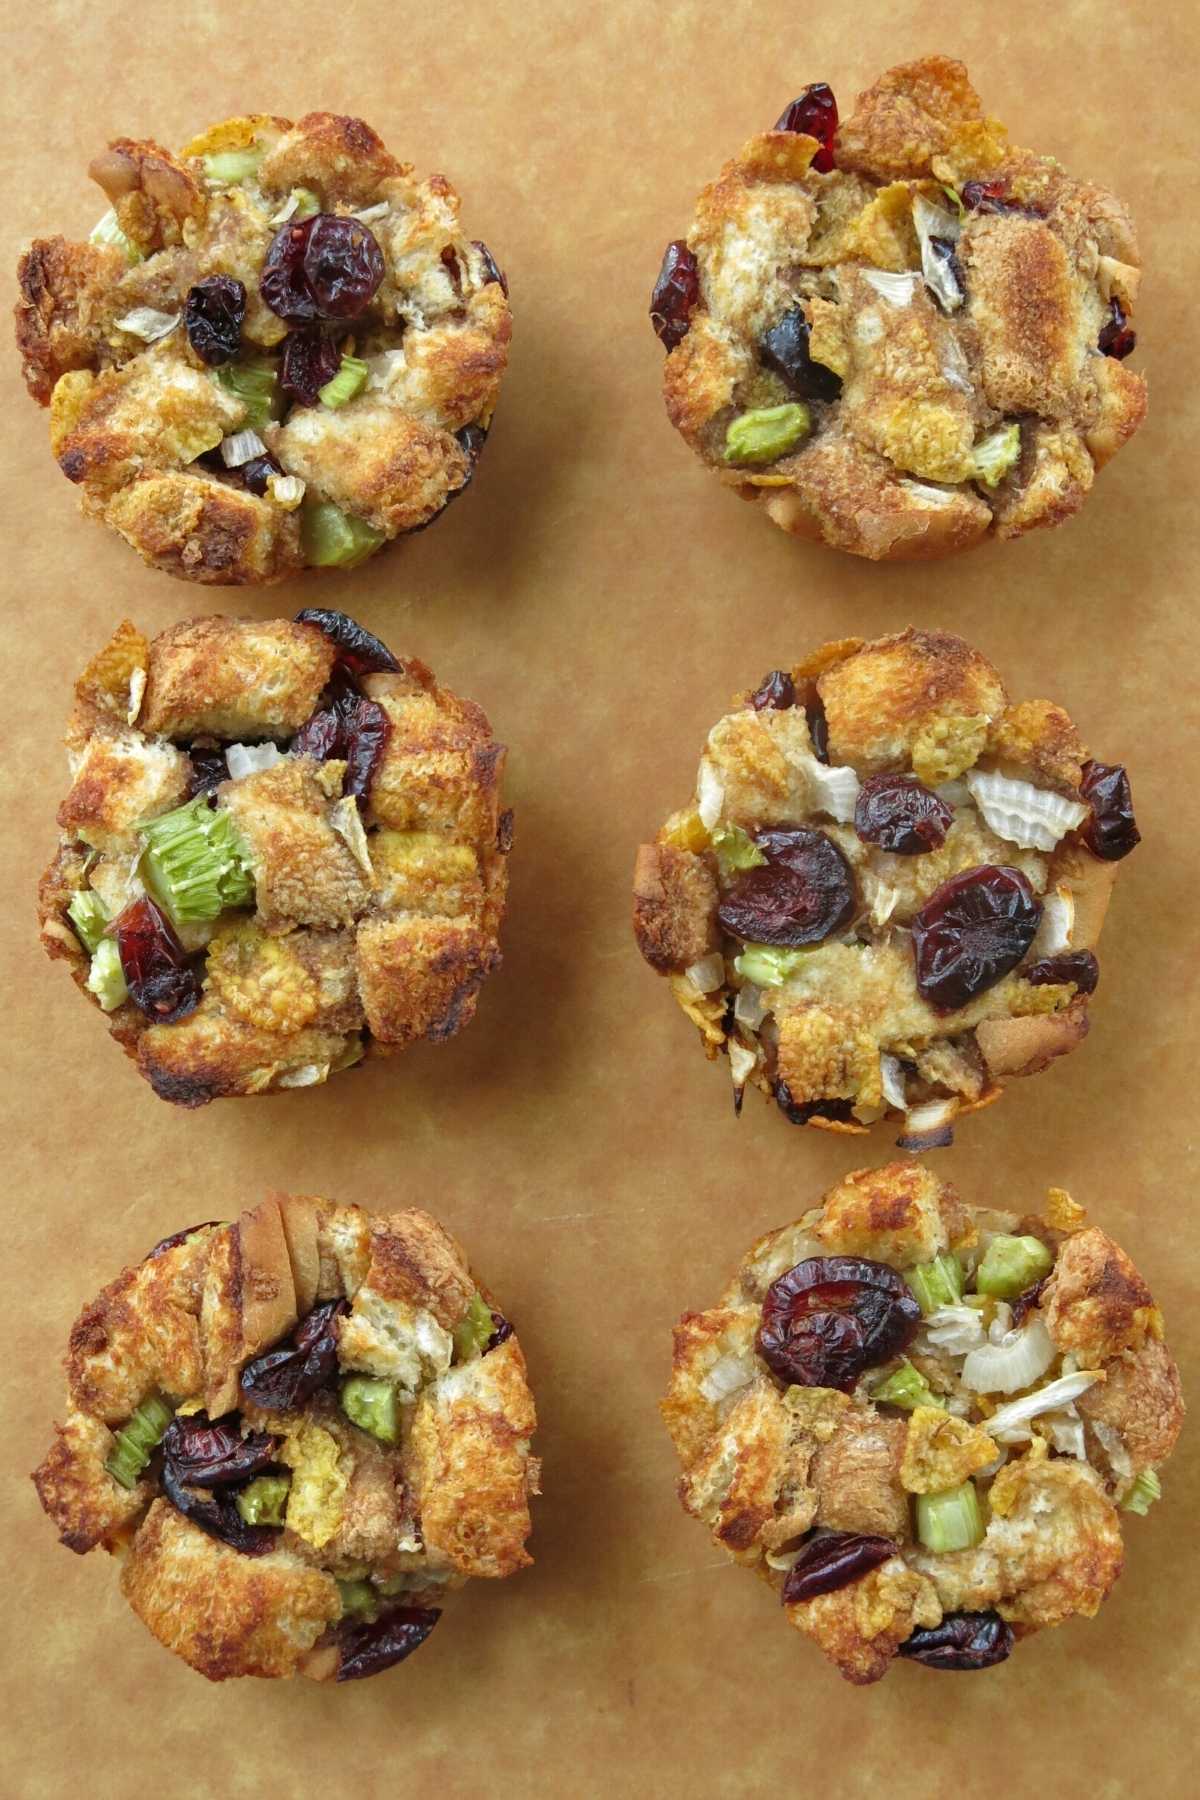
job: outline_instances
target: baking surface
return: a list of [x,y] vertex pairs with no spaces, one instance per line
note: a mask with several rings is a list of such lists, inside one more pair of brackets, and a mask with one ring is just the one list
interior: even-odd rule
[[[1195,16],[1089,0],[966,8],[876,0],[794,16],[736,0],[655,7],[468,0],[449,14],[366,1],[341,12],[304,0],[268,16],[227,0],[149,8],[53,0],[8,12],[0,61],[9,115],[2,267],[33,234],[85,234],[105,205],[84,174],[91,155],[118,134],[182,143],[209,122],[246,111],[359,113],[420,170],[444,169],[510,278],[516,324],[510,373],[475,489],[436,527],[358,573],[222,595],[146,570],[116,537],[78,518],[10,349],[0,359],[4,406],[4,991],[8,1007],[2,1510],[8,1598],[0,1677],[10,1705],[5,1796],[226,1795],[759,1795],[810,1783],[835,1796],[959,1796],[985,1787],[1075,1797],[1183,1793],[1197,1733],[1197,1422],[1192,1421],[1150,1519],[1129,1519],[1126,1573],[1099,1617],[1029,1640],[1001,1670],[967,1680],[900,1664],[877,1689],[850,1689],[676,1505],[674,1455],[656,1414],[676,1316],[713,1301],[749,1240],[802,1211],[845,1168],[887,1159],[891,1143],[797,1131],[756,1099],[735,1123],[725,1069],[708,1067],[667,989],[639,962],[627,920],[632,851],[689,792],[703,736],[735,690],[827,638],[918,624],[960,631],[994,659],[1015,698],[1045,694],[1065,704],[1100,757],[1129,763],[1144,844],[1123,869],[1102,947],[1103,978],[1086,1047],[966,1124],[935,1166],[972,1201],[1032,1205],[1051,1183],[1065,1186],[1130,1250],[1166,1311],[1170,1341],[1196,1398],[1198,1193],[1191,1024],[1197,989],[1197,534]],[[426,1648],[400,1671],[345,1689],[246,1681],[213,1688],[158,1647],[124,1605],[109,1560],[61,1550],[27,1480],[64,1405],[58,1360],[80,1303],[168,1231],[248,1205],[269,1186],[439,1212],[519,1325],[538,1399],[545,1486],[526,1575],[467,1587]],[[465,1035],[304,1092],[183,1112],[158,1103],[36,940],[32,900],[67,777],[60,742],[74,674],[124,613],[148,631],[211,609],[289,615],[306,603],[342,607],[485,707],[511,751],[508,796],[518,818],[504,964]],[[927,568],[875,567],[790,541],[705,474],[665,421],[646,302],[664,242],[685,230],[699,185],[810,79],[828,79],[844,102],[889,64],[933,49],[958,54],[1013,137],[1120,191],[1139,223],[1147,275],[1137,317],[1151,416],[1071,525]]]

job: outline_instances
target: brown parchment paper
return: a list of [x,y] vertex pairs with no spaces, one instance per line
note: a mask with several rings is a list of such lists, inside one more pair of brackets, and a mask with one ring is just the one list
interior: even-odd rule
[[[1196,1420],[1149,1520],[1129,1520],[1127,1571],[1098,1619],[1037,1637],[992,1675],[950,1678],[903,1665],[868,1692],[845,1687],[751,1577],[726,1565],[674,1500],[675,1460],[657,1416],[675,1317],[714,1298],[746,1243],[806,1207],[841,1170],[891,1153],[796,1130],[757,1102],[735,1123],[727,1086],[631,943],[627,894],[633,849],[689,791],[703,735],[736,689],[826,638],[920,624],[960,630],[995,659],[1014,693],[1060,699],[1104,758],[1130,764],[1144,843],[1124,869],[1109,920],[1091,1039],[1080,1052],[967,1124],[937,1165],[973,1200],[1032,1205],[1050,1182],[1069,1187],[1134,1254],[1166,1310],[1172,1345],[1196,1388],[1197,1169],[1193,1015],[1197,956],[1197,289],[1194,154],[1195,13],[1093,0],[766,9],[749,1],[468,1],[453,8],[193,0],[163,5],[47,0],[5,9],[0,74],[7,117],[0,266],[34,233],[85,233],[104,206],[84,168],[108,138],[127,133],[177,144],[227,114],[328,108],[361,114],[421,169],[445,169],[511,279],[516,326],[510,375],[475,490],[435,528],[361,573],[246,594],[199,590],[144,569],[119,541],[80,519],[8,349],[3,351],[3,665],[4,1198],[0,1482],[6,1587],[0,1793],[16,1796],[520,1795],[1177,1795],[1191,1788],[1197,1720]],[[517,830],[505,963],[465,1036],[308,1092],[181,1113],[155,1100],[36,941],[32,898],[66,777],[60,741],[73,674],[124,612],[149,629],[220,607],[264,615],[313,602],[344,607],[486,707],[508,745]],[[537,1389],[545,1470],[529,1572],[504,1584],[472,1583],[422,1653],[390,1676],[344,1689],[248,1682],[211,1687],[155,1645],[120,1599],[111,1563],[59,1549],[27,1479],[63,1406],[58,1361],[79,1303],[166,1232],[246,1205],[271,1185],[441,1213],[518,1322]],[[664,242],[686,228],[695,190],[808,80],[827,78],[845,102],[889,63],[937,48],[964,56],[988,105],[1025,142],[1120,190],[1139,218],[1148,273],[1136,321],[1153,390],[1150,420],[1070,526],[928,568],[874,567],[791,542],[705,476],[665,422],[646,300]]]

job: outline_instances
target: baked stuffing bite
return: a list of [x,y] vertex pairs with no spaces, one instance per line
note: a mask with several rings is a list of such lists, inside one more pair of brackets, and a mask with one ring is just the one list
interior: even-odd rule
[[67,738],[73,781],[58,814],[61,847],[39,886],[41,940],[107,1017],[111,1033],[162,1098],[193,1108],[213,1099],[316,1085],[367,1057],[390,1055],[420,1040],[444,1042],[472,1019],[482,983],[498,964],[513,816],[499,807],[505,753],[480,708],[442,688],[420,660],[399,658],[343,613],[308,608],[293,621],[206,617],[171,627],[150,642],[128,621],[78,680]]
[[669,983],[711,1058],[727,1055],[738,1112],[748,1083],[763,1089],[794,1123],[857,1133],[884,1119],[903,1121],[902,1147],[922,1150],[951,1142],[953,1119],[999,1098],[1003,1078],[1036,1072],[1083,1040],[1099,971],[1095,951],[1118,862],[1139,842],[1125,770],[1091,759],[1066,712],[1048,700],[1010,702],[997,672],[958,637],[911,629],[870,642],[852,638],[828,644],[791,670],[775,670],[712,729],[700,762],[695,797],[636,855],[634,925],[641,954]]
[[1081,507],[1098,470],[1139,427],[1146,411],[1146,382],[1124,364],[1137,342],[1131,319],[1141,273],[1134,227],[1122,202],[1102,187],[1072,178],[1053,159],[1014,147],[999,121],[985,116],[962,64],[938,55],[891,69],[865,92],[844,124],[828,85],[817,82],[790,104],[772,130],[753,137],[702,193],[688,237],[669,244],[651,302],[651,320],[668,353],[663,387],[670,420],[706,464],[789,533],[871,559],[920,560],[1062,522]]
[[258,115],[216,124],[176,155],[154,143],[117,139],[89,169],[113,205],[84,244],[58,237],[36,241],[20,260],[16,331],[29,392],[50,410],[51,449],[65,476],[80,487],[83,511],[113,527],[147,562],[176,576],[211,584],[273,583],[305,567],[354,566],[397,537],[426,526],[470,481],[491,422],[512,332],[506,282],[486,246],[463,235],[455,189],[439,174],[422,181],[359,119],[314,112],[298,122]]
[[878,1681],[897,1655],[940,1669],[980,1669],[1004,1660],[1018,1639],[1077,1614],[1093,1617],[1122,1569],[1121,1513],[1145,1513],[1162,1492],[1157,1470],[1174,1447],[1184,1413],[1179,1378],[1152,1295],[1128,1256],[1060,1189],[1051,1189],[1041,1215],[969,1208],[923,1165],[908,1161],[850,1174],[801,1219],[758,1240],[714,1309],[685,1314],[676,1329],[673,1373],[662,1411],[683,1466],[679,1497],[733,1559],[753,1569],[777,1591],[790,1622],[813,1639],[849,1681]]
[[410,1655],[434,1629],[446,1596],[473,1576],[502,1579],[528,1564],[529,1497],[538,1492],[539,1463],[529,1452],[536,1416],[519,1341],[457,1242],[427,1213],[411,1208],[383,1218],[323,1199],[278,1194],[230,1224],[205,1223],[168,1237],[82,1309],[65,1356],[70,1409],[33,1481],[64,1545],[80,1554],[101,1546],[121,1559],[120,1585],[131,1607],[160,1642],[213,1681],[244,1675],[349,1680],[375,1674]]

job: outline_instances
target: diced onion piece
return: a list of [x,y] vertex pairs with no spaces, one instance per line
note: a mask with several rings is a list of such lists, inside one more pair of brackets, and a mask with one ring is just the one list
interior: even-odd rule
[[1121,1432],[1115,1427],[1098,1419],[1091,1419],[1091,1426],[1107,1457],[1113,1473],[1118,1479],[1127,1480],[1133,1477],[1133,1463]]
[[753,1358],[730,1353],[719,1357],[699,1384],[699,1393],[709,1402],[719,1402],[750,1383],[754,1379],[755,1369]]
[[798,1559],[802,1550],[798,1548],[784,1552],[768,1552],[763,1559],[769,1568],[780,1572],[788,1572]]
[[167,335],[180,324],[182,313],[167,313],[148,306],[135,308],[116,321],[116,328],[150,343],[156,342]]
[[985,1421],[985,1430],[999,1442],[1012,1443],[1026,1439],[1031,1435],[1028,1429],[1029,1421],[1042,1414],[1055,1411],[1070,1404],[1097,1382],[1105,1378],[1100,1371],[1081,1371],[1054,1380],[1033,1393],[1023,1395],[1001,1407]]
[[963,1383],[974,1392],[993,1393],[1012,1393],[1031,1386],[1040,1379],[1055,1360],[1057,1350],[1041,1318],[1033,1318],[1018,1330],[1008,1333],[1000,1344],[986,1342],[971,1350],[965,1358],[962,1373]]
[[847,766],[825,766],[814,757],[805,761],[805,767],[812,789],[812,803],[815,811],[826,813],[840,823],[849,823],[853,821],[860,784],[855,771]]
[[363,873],[370,877],[374,874],[368,845],[357,801],[352,795],[341,800],[330,810],[329,821],[333,829],[343,838]]
[[351,215],[362,223],[369,225],[387,215],[390,209],[390,202],[382,201],[355,212]]
[[952,1356],[966,1355],[986,1342],[984,1328],[978,1312],[967,1304],[940,1307],[925,1320],[924,1332],[932,1345]]
[[279,1075],[279,1087],[298,1088],[322,1084],[328,1079],[330,1065],[328,1063],[303,1065]]
[[728,1041],[728,1050],[731,1074],[734,1087],[740,1093],[755,1068],[758,1059],[756,1052],[732,1038]]
[[283,475],[272,473],[267,477],[267,487],[272,498],[285,510],[293,511],[302,503],[306,490],[306,483],[300,478],[293,475]]
[[961,286],[947,257],[939,251],[933,239],[953,244],[957,239],[961,229],[957,216],[918,194],[913,201],[912,212],[921,252],[923,277],[927,285],[946,311],[953,311],[962,305],[965,297]]
[[907,1111],[902,1135],[896,1141],[897,1147],[914,1152],[949,1146],[953,1141],[953,1121],[961,1104],[957,1096],[942,1100],[928,1101]]
[[724,788],[715,766],[705,757],[699,765],[697,780],[697,809],[701,822],[710,832],[720,818],[724,802]]
[[147,672],[145,668],[137,667],[130,673],[129,700],[126,714],[127,722],[131,725],[135,724],[140,712],[147,682]]
[[734,1017],[736,1022],[751,1030],[756,1030],[767,1014],[760,988],[752,982],[748,982],[738,990],[734,1008]]
[[239,780],[246,776],[271,768],[284,759],[275,743],[253,744],[232,743],[226,749],[225,756],[231,779]]
[[299,196],[297,191],[293,190],[289,197],[270,218],[269,223],[277,227],[287,222],[296,211],[299,204]]
[[[995,1344],[1000,1344],[1012,1329],[1012,1308],[1006,1301],[998,1300],[994,1302],[993,1316],[987,1330],[988,1340]],[[971,1298],[977,1303],[986,1301],[987,1296],[978,1293]]]
[[884,1053],[880,1058],[881,1085],[883,1096],[889,1105],[903,1111],[907,1110],[907,1105],[904,1076],[900,1060],[894,1056]]
[[1052,850],[1066,833],[1081,824],[1088,815],[1088,807],[1025,781],[972,769],[965,777],[966,783],[988,827],[999,836],[1025,849]]
[[688,967],[686,977],[701,994],[712,992],[724,985],[725,977],[725,968],[724,959],[720,952],[714,952]]
[[227,468],[238,467],[253,459],[263,456],[266,452],[266,446],[256,432],[250,429],[244,429],[223,438],[220,448],[223,463]]
[[913,299],[918,279],[916,272],[894,272],[862,268],[860,272],[864,281],[885,300],[897,307],[907,306]]
[[1043,897],[1043,915],[1030,954],[1035,960],[1062,954],[1069,950],[1074,927],[1075,903],[1071,889],[1061,885]]
[[901,898],[900,890],[886,883],[877,882],[869,909],[872,924],[878,929],[886,925]]
[[970,803],[971,795],[966,782],[961,777],[939,784],[934,791],[942,800],[953,808],[961,807]]
[[898,484],[905,492],[922,503],[931,506],[941,506],[953,503],[957,497],[957,490],[937,486],[909,479],[901,479]]
[[1049,1436],[1052,1447],[1062,1455],[1069,1455],[1081,1461],[1087,1461],[1086,1440],[1084,1422],[1072,1404],[1071,1405],[1042,1416],[1042,1423]]

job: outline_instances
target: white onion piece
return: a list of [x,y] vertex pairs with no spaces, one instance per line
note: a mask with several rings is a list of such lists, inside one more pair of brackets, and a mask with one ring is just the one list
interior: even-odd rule
[[993,1343],[1001,1343],[1012,1328],[1012,1308],[1009,1303],[1002,1301],[995,1301],[993,1319],[988,1327],[988,1339]]
[[1116,1427],[1097,1419],[1091,1419],[1091,1426],[1107,1456],[1113,1473],[1121,1480],[1133,1479],[1134,1466],[1121,1433]]
[[368,877],[374,875],[366,836],[357,802],[353,796],[346,796],[330,810],[329,821],[333,829],[343,838],[359,866]]
[[902,478],[898,484],[905,492],[925,505],[940,506],[951,504],[957,497],[957,490],[939,487],[926,483]]
[[274,743],[255,745],[233,743],[226,748],[226,762],[232,779],[237,780],[273,767],[284,758]]
[[888,1104],[902,1111],[907,1111],[907,1104],[904,1077],[899,1058],[883,1053],[880,1058],[881,1084],[883,1096]]
[[957,1096],[947,1099],[930,1101],[913,1108],[906,1113],[903,1132],[896,1141],[898,1147],[911,1151],[919,1151],[948,1146],[953,1142],[953,1121],[961,1104]]
[[728,1051],[732,1081],[736,1091],[741,1092],[754,1069],[758,1060],[756,1052],[731,1038],[728,1042]]
[[872,924],[878,929],[886,925],[901,898],[900,890],[886,883],[878,882],[870,906],[870,916]]
[[982,1319],[977,1309],[964,1305],[948,1305],[936,1309],[925,1322],[923,1329],[931,1344],[953,1356],[966,1355],[984,1343],[985,1337]]
[[720,1356],[699,1384],[699,1391],[703,1398],[711,1402],[719,1402],[750,1383],[754,1377],[755,1370],[753,1358],[732,1354]]
[[1052,1446],[1061,1454],[1072,1456],[1081,1461],[1087,1460],[1085,1432],[1083,1421],[1072,1404],[1042,1416],[1043,1426],[1048,1430]]
[[998,774],[972,770],[965,777],[967,785],[986,823],[993,832],[1024,849],[1053,850],[1065,833],[1080,825],[1089,813],[1085,805],[1021,780],[1015,780]]
[[719,821],[724,802],[724,787],[714,765],[705,757],[700,762],[697,779],[697,809],[701,822],[707,830],[711,830]]
[[303,1065],[279,1075],[279,1087],[298,1088],[321,1084],[327,1080],[330,1065],[326,1063]]
[[753,983],[746,983],[737,993],[734,1010],[734,1017],[736,1022],[751,1030],[757,1029],[766,1015],[766,1008],[763,1001],[761,989]]
[[723,987],[725,979],[725,966],[723,956],[717,951],[689,966],[685,976],[702,995]]
[[804,761],[804,768],[812,787],[812,802],[814,810],[825,813],[840,823],[852,823],[860,785],[855,771],[847,766],[827,766],[814,757]]
[[390,209],[390,202],[382,201],[355,212],[351,215],[360,222],[368,225],[386,216]]
[[307,485],[300,477],[272,473],[267,478],[268,491],[277,504],[289,511],[295,510],[303,500]]
[[150,344],[166,336],[178,326],[182,317],[181,313],[168,314],[152,307],[145,306],[135,308],[115,322],[117,329],[138,337]]
[[238,467],[255,458],[263,456],[266,451],[266,446],[259,436],[251,429],[246,429],[222,438],[220,449],[223,463],[227,468]]
[[916,272],[894,272],[863,268],[860,272],[864,281],[890,304],[899,307],[907,306],[913,299],[918,279]]
[[1043,914],[1030,954],[1036,959],[1059,955],[1069,950],[1074,927],[1075,909],[1074,896],[1068,888],[1060,886],[1043,897]]
[[299,195],[297,191],[293,191],[289,197],[271,217],[269,223],[274,226],[279,226],[287,222],[295,212],[299,204]]
[[1081,1371],[1071,1375],[1060,1377],[1033,1393],[1025,1395],[1001,1407],[984,1422],[984,1429],[999,1442],[1012,1443],[1030,1436],[1028,1422],[1044,1413],[1053,1412],[1071,1403],[1103,1377],[1099,1371]]
[[973,1392],[994,1393],[1013,1393],[1038,1381],[1055,1360],[1057,1350],[1041,1319],[1032,1319],[1020,1329],[1009,1333],[1000,1344],[985,1342],[967,1354],[962,1371],[962,1380]]
[[970,788],[962,777],[939,784],[934,790],[938,797],[954,809],[969,804],[971,800]]
[[952,267],[936,248],[932,239],[956,241],[960,233],[958,216],[918,194],[913,201],[913,219],[920,245],[924,281],[947,312],[954,311],[963,304],[964,294]]
[[765,1563],[772,1569],[781,1572],[789,1572],[801,1554],[801,1548],[785,1552],[767,1552],[764,1558]]
[[147,681],[147,671],[140,667],[133,670],[130,677],[129,700],[126,716],[130,725],[134,725],[139,715]]

